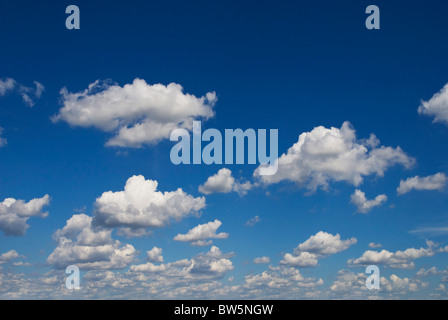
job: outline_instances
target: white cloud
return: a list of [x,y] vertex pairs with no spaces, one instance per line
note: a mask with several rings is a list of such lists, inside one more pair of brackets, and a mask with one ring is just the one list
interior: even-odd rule
[[16,250],[11,250],[9,251],[4,253],[0,255],[0,264],[2,264],[7,263],[19,258],[20,256],[17,252]]
[[265,256],[261,257],[259,257],[255,258],[253,262],[255,263],[253,264],[266,264],[271,262],[270,258]]
[[419,290],[419,288],[427,286],[427,283],[424,283],[419,280],[412,279],[406,278],[401,278],[394,274],[393,273],[388,279],[381,276],[380,285],[384,291],[388,292],[392,292],[400,294],[405,294],[408,292],[415,292]]
[[365,193],[358,189],[351,195],[351,202],[357,207],[357,211],[360,213],[366,213],[373,209],[373,208],[377,206],[381,206],[383,204],[387,201],[387,196],[383,194],[382,195],[378,195],[375,199],[371,200],[367,200]]
[[204,194],[223,193],[237,192],[241,196],[248,194],[246,193],[254,186],[249,182],[237,182],[233,176],[231,170],[224,168],[220,170],[219,169],[218,173],[208,178],[204,184],[199,186],[199,191]]
[[200,118],[207,119],[214,116],[213,107],[217,100],[215,92],[209,92],[205,96],[198,98],[193,95],[184,93],[181,85],[173,83],[166,86],[161,84],[151,85],[140,79],[135,79],[132,84],[127,84],[122,87],[98,81],[91,84],[83,91],[76,93],[69,93],[66,88],[61,90],[63,107],[59,111],[51,120],[56,121],[65,121],[72,126],[87,127],[94,127],[100,130],[113,133],[113,137],[107,142],[106,146],[133,147],[140,147],[145,144],[150,145],[170,137],[171,132],[176,128],[192,129],[192,121]]
[[337,253],[343,251],[347,249],[352,245],[357,244],[357,239],[353,238],[345,240],[341,240],[341,238],[339,234],[334,235],[321,231],[316,234],[317,235],[312,236],[304,242],[300,244],[295,250],[296,253],[301,252],[307,252],[314,253],[320,255],[328,255]]
[[286,265],[295,267],[299,268],[316,267],[318,264],[318,255],[314,254],[315,253],[304,252],[300,252],[295,254],[286,253],[283,258],[283,260],[279,263]]
[[401,195],[405,194],[413,190],[442,190],[446,186],[447,178],[444,173],[438,173],[432,176],[422,177],[416,176],[412,178],[409,178],[405,180],[401,180],[398,188],[397,189],[397,194]]
[[63,269],[70,265],[76,265],[81,269],[89,270],[94,269],[106,270],[111,269],[122,269],[128,266],[134,259],[137,253],[134,247],[129,244],[123,244],[117,240],[113,240],[111,236],[112,230],[92,227],[92,218],[84,214],[78,214],[71,217],[63,228],[56,231],[54,235],[57,246],[47,259],[47,263],[58,269]]
[[400,147],[395,148],[379,146],[380,142],[373,134],[368,140],[357,140],[355,131],[349,122],[345,122],[340,129],[334,128],[316,127],[310,132],[306,132],[301,134],[297,143],[292,146],[288,151],[279,158],[277,175],[268,176],[259,176],[259,167],[253,174],[266,184],[273,184],[282,181],[289,181],[297,183],[300,187],[306,187],[309,191],[314,191],[318,188],[327,189],[331,181],[344,181],[358,187],[363,181],[364,177],[374,174],[381,177],[390,166],[401,165],[409,169],[414,163],[414,159],[405,154]]
[[393,274],[388,278],[384,277],[380,277],[380,290],[373,290],[371,291],[367,289],[365,283],[368,275],[364,273],[354,273],[348,270],[340,270],[338,274],[337,278],[330,287],[330,296],[334,298],[343,299],[369,299],[390,298],[395,299],[399,296],[411,293],[411,294],[422,288],[426,288],[427,284],[417,279],[401,278],[394,274]]
[[442,273],[443,272],[438,271],[436,267],[432,267],[428,269],[421,268],[416,274],[417,277],[426,277],[434,275],[438,275]]
[[246,276],[243,284],[232,289],[239,293],[239,299],[285,299],[312,298],[319,294],[318,288],[324,283],[322,279],[309,278],[305,277],[295,268],[283,266],[275,267],[270,266],[267,270],[259,274],[251,275]]
[[379,265],[383,265],[387,266],[391,268],[402,269],[410,269],[415,267],[413,260],[418,259],[424,257],[430,257],[434,255],[434,252],[431,247],[426,248],[421,248],[419,249],[411,248],[401,251],[391,252],[387,250],[376,251],[370,250],[365,251],[362,256],[356,259],[349,259],[347,264],[352,267],[358,266]]
[[353,238],[345,240],[341,240],[340,234],[333,235],[319,230],[317,234],[312,236],[304,242],[298,245],[293,254],[287,253],[284,255],[283,260],[279,263],[286,265],[302,268],[303,267],[313,267],[317,266],[319,258],[340,252],[345,250],[357,243],[357,239]]
[[192,279],[219,279],[234,268],[232,263],[229,259],[234,253],[223,254],[220,249],[213,245],[208,252],[201,253],[190,259],[184,259],[170,263],[157,265],[150,262],[138,265],[133,265],[129,268],[131,272],[151,273],[159,273],[159,277],[177,278]]
[[149,251],[147,251],[147,255],[148,261],[153,262],[159,263],[163,263],[164,261],[164,259],[162,255],[162,249],[157,247],[155,247]]
[[[367,289],[365,284],[367,276],[365,273],[354,273],[348,270],[340,270],[338,273],[337,278],[329,288],[330,294],[342,299],[350,297],[351,298],[363,298],[365,299],[370,292]],[[373,292],[374,294],[378,292]]]
[[35,99],[39,99],[41,97],[42,93],[45,89],[41,83],[34,81],[35,88],[25,86],[15,80],[11,78],[4,79],[0,79],[0,96],[4,96],[10,92],[15,92],[21,95],[23,101],[27,106],[32,107],[35,105]]
[[14,89],[16,86],[16,82],[15,80],[10,78],[5,78],[7,79],[0,79],[0,96],[4,96],[6,94],[10,91],[14,90]]
[[222,221],[216,220],[215,221],[206,223],[206,224],[199,225],[190,230],[189,230],[187,234],[179,234],[174,237],[174,241],[189,242],[193,245],[198,246],[206,246],[212,244],[212,240],[207,239],[223,239],[228,238],[229,234],[224,232],[217,234],[216,232],[218,228],[222,225]]
[[425,234],[429,235],[434,236],[442,235],[448,233],[448,227],[444,226],[441,226],[437,227],[425,227],[417,228],[413,230],[410,230],[409,233],[416,234]]
[[171,192],[163,192],[157,191],[158,181],[146,180],[143,176],[139,175],[128,179],[125,186],[124,191],[114,192],[104,192],[100,197],[96,199],[95,205],[94,224],[112,228],[121,228],[122,233],[132,236],[144,234],[145,229],[165,226],[172,220],[178,221],[187,216],[192,215],[198,215],[200,210],[205,207],[205,198],[201,197],[196,198],[187,194],[181,189]]
[[418,109],[418,113],[422,115],[430,116],[434,116],[434,122],[439,122],[448,125],[448,84],[447,84],[437,93],[428,101],[422,101]]
[[372,242],[368,244],[369,248],[381,248],[382,246],[381,244],[377,244],[377,243]]
[[5,146],[6,144],[7,146],[7,139],[2,137],[2,135],[4,130],[1,126],[0,128],[0,148]]
[[260,217],[257,215],[247,221],[246,224],[246,226],[253,226],[261,221]]
[[48,194],[43,197],[34,199],[28,202],[11,198],[6,199],[0,203],[0,228],[6,235],[21,236],[25,234],[29,226],[27,223],[28,219],[32,217],[37,217],[44,218],[48,216],[48,212],[42,212],[43,207],[48,205],[50,200]]

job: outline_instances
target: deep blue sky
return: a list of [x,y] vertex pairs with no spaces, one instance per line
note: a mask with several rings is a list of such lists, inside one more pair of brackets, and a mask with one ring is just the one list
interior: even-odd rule
[[[425,247],[425,237],[447,246],[447,235],[416,235],[408,232],[421,227],[448,226],[446,191],[417,191],[398,197],[395,191],[401,179],[448,171],[447,127],[417,113],[421,100],[428,100],[448,82],[447,4],[440,1],[175,1],[4,1],[0,3],[1,48],[0,53],[0,79],[10,77],[29,87],[37,80],[45,86],[45,92],[32,109],[24,105],[19,95],[11,93],[0,98],[0,124],[9,143],[0,150],[0,202],[7,197],[28,200],[50,194],[49,218],[31,218],[26,236],[9,237],[0,232],[0,254],[13,249],[26,257],[26,261],[43,266],[56,245],[51,237],[79,208],[91,216],[96,198],[106,191],[121,191],[129,177],[139,174],[159,182],[159,190],[170,191],[180,189],[199,197],[198,187],[223,167],[230,168],[237,179],[251,180],[256,166],[172,166],[168,154],[173,144],[166,140],[154,146],[137,149],[108,148],[104,146],[110,135],[92,128],[72,128],[65,122],[53,123],[50,119],[62,106],[59,91],[65,86],[69,92],[80,92],[96,80],[110,79],[122,86],[140,77],[150,84],[175,82],[182,85],[185,92],[199,96],[211,91],[217,92],[216,116],[203,124],[204,128],[279,129],[279,155],[297,142],[299,135],[319,126],[340,128],[344,121],[350,121],[361,140],[374,133],[384,146],[400,147],[417,162],[410,171],[398,166],[390,168],[383,177],[367,176],[360,187],[370,199],[385,193],[389,201],[366,214],[358,214],[349,199],[356,187],[344,182],[332,183],[329,190],[306,194],[306,190],[288,182],[253,189],[243,198],[235,193],[209,195],[201,219],[189,218],[154,231],[153,236],[127,239],[114,233],[114,237],[141,250],[140,262],[144,261],[146,251],[155,246],[163,248],[166,262],[189,258],[207,249],[173,241],[173,237],[203,223],[219,219],[223,224],[219,230],[230,234],[229,239],[213,241],[224,252],[235,252],[232,262],[235,268],[225,277],[234,276],[234,284],[242,283],[247,274],[264,272],[268,265],[253,265],[252,259],[269,255],[272,265],[278,265],[284,254],[319,231],[342,235],[342,239],[356,237],[358,242],[347,250],[319,260],[319,267],[302,269],[301,273],[325,280],[324,293],[336,278],[339,270],[347,268],[347,259],[360,257],[371,242],[381,243],[384,250],[393,251]],[[446,253],[438,253],[432,257],[416,260],[416,269],[407,270],[384,268],[384,276],[414,277],[420,267],[446,269]],[[81,30],[65,29],[65,7],[70,4],[78,5],[81,12]],[[367,30],[365,9],[371,3],[381,8],[381,30]],[[428,288],[413,295],[427,298],[439,284],[438,280]],[[244,223],[257,214],[262,220],[253,227],[247,227]],[[33,273],[35,266],[14,272]],[[363,267],[349,270],[363,273]],[[52,267],[46,266],[37,270],[48,271]]]

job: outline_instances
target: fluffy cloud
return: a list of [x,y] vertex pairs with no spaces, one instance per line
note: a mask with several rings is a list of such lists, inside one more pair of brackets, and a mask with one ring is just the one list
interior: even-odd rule
[[122,269],[128,266],[134,259],[137,253],[133,246],[129,244],[123,244],[117,240],[113,240],[111,236],[112,230],[97,228],[92,227],[92,218],[84,214],[78,214],[71,217],[63,228],[56,231],[53,238],[57,242],[57,246],[47,259],[47,263],[58,269],[63,269],[70,265],[76,265],[81,269],[87,270],[94,269],[106,270],[113,269]]
[[381,244],[377,244],[377,243],[372,242],[368,244],[369,248],[381,248],[382,246]]
[[340,252],[345,250],[357,242],[357,238],[346,239],[348,240],[342,240],[339,234],[334,235],[321,231],[312,236],[304,242],[298,245],[293,254],[287,253],[284,256],[280,264],[302,268],[307,267],[313,267],[317,266],[319,258]]
[[246,276],[243,284],[233,289],[239,294],[240,299],[287,299],[312,298],[320,292],[316,289],[324,283],[322,279],[309,278],[305,277],[296,268],[282,266],[276,267],[270,267],[267,270],[259,274],[251,275]]
[[341,238],[339,234],[334,235],[321,231],[315,235],[311,237],[301,244],[295,249],[295,253],[302,252],[308,252],[317,254],[322,255],[328,255],[337,253],[343,251],[347,249],[352,245],[357,243],[357,239],[353,238],[345,240],[341,240]]
[[405,194],[413,190],[441,190],[445,187],[447,180],[447,176],[443,173],[438,173],[432,176],[422,177],[416,176],[412,178],[409,178],[405,180],[401,180],[398,188],[397,189],[397,194],[401,195]]
[[436,275],[443,274],[443,272],[438,271],[436,267],[432,267],[428,269],[421,268],[416,274],[416,276],[420,278],[422,277],[426,277]]
[[265,256],[261,257],[259,257],[255,258],[253,262],[255,263],[253,264],[266,264],[271,262],[270,258]]
[[431,246],[427,248],[421,248],[419,249],[411,248],[401,251],[391,252],[387,250],[376,251],[370,250],[365,251],[362,256],[356,259],[352,259],[348,260],[348,265],[352,267],[358,266],[379,265],[383,265],[387,266],[391,268],[404,269],[410,269],[415,267],[413,260],[425,257],[430,257],[435,254]]
[[381,298],[392,299],[397,298],[397,296],[405,295],[411,293],[411,294],[422,288],[427,287],[427,284],[417,279],[401,278],[394,274],[393,274],[388,278],[384,277],[380,277],[380,290],[368,290],[365,285],[368,274],[362,273],[355,273],[348,270],[340,270],[338,274],[337,278],[330,287],[330,297],[341,299],[377,299]]
[[305,252],[300,252],[296,254],[294,254],[286,253],[284,256],[282,261],[280,262],[281,264],[295,267],[299,268],[316,267],[318,263],[318,255],[313,253]]
[[204,194],[221,193],[225,193],[236,192],[242,196],[246,194],[253,186],[250,182],[246,182],[242,183],[236,181],[232,174],[231,170],[224,168],[220,170],[219,169],[218,173],[208,178],[206,182],[203,185],[199,186],[199,191]]
[[394,274],[392,274],[388,279],[384,277],[380,277],[380,287],[387,292],[392,292],[400,294],[405,294],[409,292],[415,292],[419,290],[419,288],[426,287],[428,284],[420,281],[420,280],[411,279],[407,278],[401,278]]
[[162,255],[162,249],[157,247],[155,247],[149,251],[147,251],[147,255],[148,261],[153,262],[159,263],[163,263],[164,261],[164,259]]
[[366,213],[373,209],[374,207],[379,206],[386,202],[387,200],[387,196],[383,194],[382,195],[378,195],[375,199],[371,200],[367,200],[365,193],[358,189],[351,195],[351,202],[357,207],[357,211],[360,213]]
[[363,181],[364,177],[374,174],[381,177],[390,166],[401,165],[409,169],[414,163],[414,159],[405,154],[400,147],[395,148],[379,146],[380,142],[373,134],[366,140],[357,140],[355,131],[349,122],[345,122],[340,129],[334,128],[316,127],[312,131],[303,133],[299,137],[299,141],[278,159],[278,171],[276,175],[268,176],[259,176],[259,167],[253,174],[266,184],[271,184],[286,180],[294,182],[314,192],[318,188],[327,189],[331,181],[344,181],[358,187]]
[[27,223],[28,219],[32,217],[37,217],[44,218],[48,216],[48,212],[42,212],[43,207],[49,204],[49,195],[45,195],[44,197],[34,199],[28,202],[11,198],[6,199],[0,203],[0,228],[6,235],[21,236],[25,234],[29,226]]
[[158,181],[146,180],[142,175],[129,178],[126,183],[124,191],[114,192],[111,191],[103,193],[100,197],[96,199],[95,206],[94,224],[106,227],[115,228],[122,228],[121,231],[129,236],[142,235],[146,229],[150,228],[163,227],[172,220],[178,221],[187,216],[192,215],[198,215],[200,210],[205,207],[205,198],[201,197],[196,198],[187,194],[181,189],[171,192],[163,192],[157,191]]
[[76,93],[69,93],[65,88],[61,90],[63,107],[58,111],[60,112],[51,119],[55,122],[64,121],[73,126],[86,127],[93,127],[106,132],[110,132],[115,135],[107,142],[106,146],[133,147],[140,147],[145,144],[149,145],[157,143],[163,139],[167,139],[175,128],[181,127],[192,130],[192,121],[200,117],[207,119],[214,116],[213,107],[217,100],[215,92],[209,92],[205,96],[198,98],[190,94],[184,94],[182,86],[172,83],[166,86],[161,84],[151,85],[140,79],[135,79],[132,84],[127,84],[122,87],[118,85],[105,83],[98,81],[91,84],[83,91]]
[[187,234],[179,234],[173,238],[176,241],[189,242],[193,245],[198,246],[204,246],[212,244],[212,240],[207,239],[223,239],[227,238],[230,234],[224,232],[217,234],[217,229],[222,225],[222,221],[216,220],[215,221],[200,225],[197,226],[190,230],[189,230]]
[[35,105],[35,99],[39,99],[41,97],[42,93],[45,89],[41,83],[34,81],[34,87],[28,87],[21,84],[15,80],[11,78],[7,78],[5,79],[0,79],[0,96],[3,96],[10,92],[16,92],[21,96],[23,101],[27,106],[32,107]]
[[11,250],[7,252],[0,255],[0,264],[2,264],[10,262],[20,257],[16,250]]
[[428,101],[422,101],[418,109],[418,113],[422,115],[430,116],[434,116],[434,122],[439,122],[448,125],[448,84],[447,84],[437,93]]
[[228,259],[233,256],[233,253],[223,254],[219,248],[212,246],[208,252],[198,254],[198,255],[190,259],[184,259],[170,263],[157,265],[150,262],[139,265],[133,265],[129,268],[131,272],[149,273],[158,273],[160,277],[179,278],[190,279],[199,279],[206,280],[223,278],[222,277],[234,268],[232,262]]

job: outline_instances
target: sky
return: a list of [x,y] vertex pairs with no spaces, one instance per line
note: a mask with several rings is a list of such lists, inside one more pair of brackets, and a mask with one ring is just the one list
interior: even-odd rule
[[[448,81],[447,4],[436,0],[396,2],[384,1],[132,1],[28,1],[0,2],[0,28],[2,32],[0,63],[0,299],[446,299],[448,295],[448,200],[447,195]],[[278,130],[278,172],[270,176],[259,176],[259,164],[173,164],[169,155],[176,142],[170,141],[170,133],[178,127],[190,132],[194,121],[200,121],[203,130],[250,129]],[[65,268],[71,264],[80,267],[81,289],[67,290]],[[67,30],[65,7],[74,4],[80,8],[80,30]],[[366,29],[366,7],[373,4],[380,8],[380,30]],[[380,290],[368,290],[365,285],[368,265],[380,267]]]

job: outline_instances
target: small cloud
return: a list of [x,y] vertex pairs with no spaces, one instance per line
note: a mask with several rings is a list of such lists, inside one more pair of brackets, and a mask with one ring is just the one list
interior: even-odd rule
[[409,231],[409,233],[414,234],[424,235],[437,236],[441,235],[448,234],[448,226],[439,226],[437,227],[423,227],[414,229]]
[[448,84],[447,84],[437,93],[428,101],[423,101],[422,100],[417,112],[421,115],[431,116],[434,117],[434,122],[444,123],[442,124],[448,125]]
[[7,139],[2,137],[2,135],[4,130],[1,126],[0,129],[0,148],[6,146],[7,144]]
[[36,81],[33,82],[35,87],[29,87],[22,84],[11,78],[4,79],[0,79],[0,96],[3,96],[10,92],[15,92],[21,96],[23,101],[27,106],[32,107],[35,105],[35,99],[40,99],[41,96],[45,88],[42,84]]
[[254,264],[266,264],[271,262],[270,258],[265,256],[263,257],[259,257],[254,259]]
[[256,216],[252,218],[246,222],[246,226],[253,226],[261,221],[260,217],[257,214]]
[[199,191],[204,194],[223,193],[237,192],[241,196],[246,195],[249,190],[253,188],[254,185],[248,181],[244,182],[240,182],[236,181],[232,174],[231,170],[224,168],[219,170],[217,174],[210,176],[204,184],[199,186]]
[[280,264],[299,268],[314,267],[318,265],[318,259],[346,250],[351,246],[357,243],[357,239],[353,238],[342,240],[339,234],[333,235],[323,231],[319,231],[318,233],[312,236],[302,243],[297,246],[292,254],[288,253],[285,254]]
[[381,205],[387,201],[387,196],[383,194],[382,195],[378,195],[375,199],[371,200],[368,200],[365,195],[365,193],[360,190],[357,189],[354,194],[351,195],[351,202],[357,207],[357,211],[360,213],[366,213],[370,211],[375,207]]
[[16,250],[11,250],[7,252],[0,255],[0,264],[2,264],[10,262],[17,259],[21,257],[17,252]]
[[34,199],[28,202],[21,200],[17,200],[13,198],[8,198],[1,202],[0,203],[0,229],[8,236],[21,236],[25,234],[29,226],[27,222],[29,218],[36,217],[44,218],[48,216],[48,212],[42,211],[43,207],[47,206],[51,200],[48,194],[43,197]]
[[432,176],[422,177],[416,176],[412,178],[408,178],[407,180],[401,180],[399,186],[397,190],[398,195],[402,195],[407,193],[413,190],[420,190],[418,191],[427,190],[442,190],[446,184],[448,179],[444,173],[438,173]]
[[217,234],[216,232],[218,228],[222,225],[222,221],[216,220],[215,221],[200,225],[197,226],[190,230],[189,230],[187,234],[179,234],[173,239],[176,241],[189,242],[195,246],[206,246],[212,244],[212,240],[208,239],[224,239],[228,238],[229,234],[227,233],[221,233]]
[[157,247],[155,247],[149,251],[147,251],[147,255],[148,261],[153,262],[159,263],[163,263],[164,261],[164,259],[162,255],[162,249]]
[[377,243],[372,242],[370,243],[369,243],[368,247],[371,248],[381,248],[382,246],[381,244],[377,244]]

